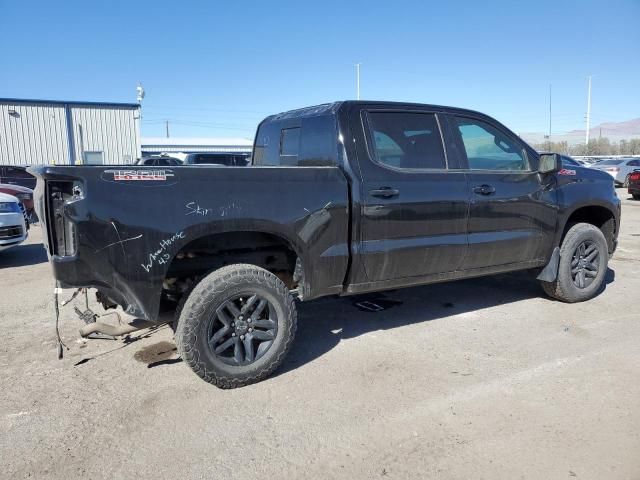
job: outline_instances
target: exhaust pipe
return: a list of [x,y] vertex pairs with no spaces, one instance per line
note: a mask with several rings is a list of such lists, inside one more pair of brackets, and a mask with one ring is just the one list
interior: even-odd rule
[[116,326],[100,322],[94,322],[86,325],[80,329],[80,336],[84,338],[88,337],[91,333],[98,333],[115,337],[124,335],[146,328],[157,325],[156,323],[140,320],[133,320],[131,323],[123,325]]

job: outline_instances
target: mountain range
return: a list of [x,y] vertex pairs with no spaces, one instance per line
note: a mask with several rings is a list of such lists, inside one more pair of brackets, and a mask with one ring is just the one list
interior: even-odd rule
[[[600,136],[609,138],[613,142],[618,142],[623,139],[640,138],[640,118],[637,118],[620,122],[605,122],[590,128],[590,139],[598,139]],[[552,134],[551,141],[556,142],[566,141],[571,145],[584,142],[586,130],[574,130],[560,134]],[[531,144],[542,143],[546,141],[545,133],[537,132],[529,132],[525,133],[519,133],[521,137]]]

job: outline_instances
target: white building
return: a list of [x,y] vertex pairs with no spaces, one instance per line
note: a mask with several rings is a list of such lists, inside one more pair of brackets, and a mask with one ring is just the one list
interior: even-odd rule
[[0,165],[65,164],[130,164],[140,157],[140,113],[138,104],[17,99],[0,99]]
[[141,143],[142,156],[165,153],[183,160],[184,154],[194,153],[233,154],[251,154],[253,145],[253,140],[244,138],[210,138],[168,137],[143,137]]

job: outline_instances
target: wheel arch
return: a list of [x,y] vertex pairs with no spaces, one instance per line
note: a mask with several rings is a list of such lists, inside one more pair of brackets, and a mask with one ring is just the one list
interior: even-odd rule
[[241,227],[236,229],[227,229],[223,231],[212,231],[188,232],[189,241],[176,251],[168,263],[168,267],[165,273],[165,282],[169,279],[194,274],[200,276],[218,268],[235,263],[249,263],[266,269],[277,275],[291,288],[298,283],[302,284],[304,277],[304,267],[302,261],[301,246],[288,236],[269,228],[245,228]]
[[615,240],[618,228],[616,215],[613,208],[609,205],[595,204],[585,204],[576,207],[565,214],[564,220],[560,226],[563,227],[558,230],[559,234],[555,245],[560,246],[569,229],[576,223],[587,223],[593,225],[602,231],[606,239],[608,248],[610,253],[615,249]]

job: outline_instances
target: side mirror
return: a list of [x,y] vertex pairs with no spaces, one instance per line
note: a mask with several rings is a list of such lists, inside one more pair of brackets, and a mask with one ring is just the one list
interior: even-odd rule
[[538,172],[542,174],[546,174],[555,172],[559,171],[562,167],[561,160],[559,155],[554,153],[544,153],[539,155],[539,165]]

